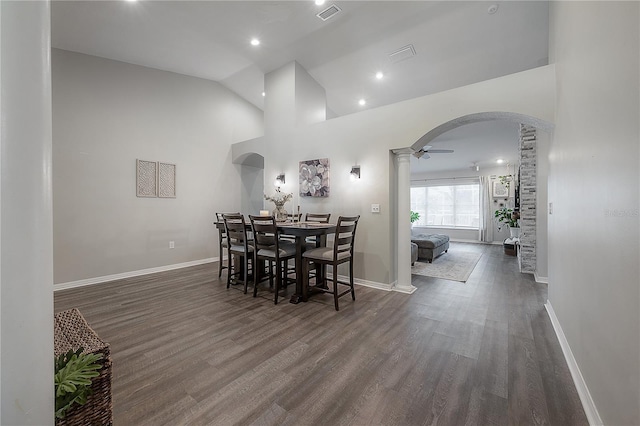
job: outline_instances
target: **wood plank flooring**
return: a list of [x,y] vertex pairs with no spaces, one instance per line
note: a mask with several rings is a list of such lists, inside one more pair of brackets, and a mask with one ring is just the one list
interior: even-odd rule
[[102,339],[112,344],[114,425],[538,425],[584,425],[588,424],[559,345],[543,305],[547,297],[547,285],[535,283],[532,276],[518,273],[516,258],[504,255],[501,246],[452,243],[450,250],[479,251],[483,254],[467,284],[414,275],[413,282],[418,289],[412,296],[357,286],[355,303],[348,297],[341,298],[341,311],[335,312],[330,294],[316,296],[307,303],[289,304],[286,298],[274,306],[271,293],[264,288],[255,299],[236,288],[226,289],[225,272],[219,281],[215,263],[84,287],[55,293],[55,311],[77,307]]

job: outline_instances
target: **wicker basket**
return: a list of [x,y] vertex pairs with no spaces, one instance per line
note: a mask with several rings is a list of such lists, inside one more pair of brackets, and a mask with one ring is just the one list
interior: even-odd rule
[[54,349],[56,357],[71,350],[76,350],[82,347],[85,353],[102,353],[104,358],[98,362],[102,364],[99,377],[93,378],[91,388],[92,392],[85,405],[75,405],[68,409],[64,419],[56,419],[56,426],[87,425],[113,425],[111,388],[112,368],[109,345],[100,339],[76,308],[55,314],[54,323]]

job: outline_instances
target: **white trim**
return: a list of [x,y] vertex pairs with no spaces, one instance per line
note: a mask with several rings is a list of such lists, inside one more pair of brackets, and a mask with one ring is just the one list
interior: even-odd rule
[[392,291],[393,291],[406,294],[413,294],[417,289],[417,287],[410,285],[406,287],[401,287],[397,285],[397,281],[395,281],[392,285]]
[[548,277],[543,277],[538,275],[536,270],[535,272],[534,270],[534,278],[537,283],[543,283],[548,284]]
[[549,300],[548,299],[545,306],[566,360],[588,421],[590,425],[595,426],[603,425],[603,422],[599,414],[596,406],[591,396],[586,383],[584,379],[564,333],[557,317]]
[[[393,288],[393,284],[387,284],[376,282],[366,280],[357,278],[354,278],[354,284],[372,288],[385,291],[390,291],[394,290]],[[337,275],[339,280],[348,282],[350,277],[342,275]],[[332,273],[327,272],[327,279],[333,278]]]
[[209,258],[169,265],[122,273],[99,277],[91,278],[64,283],[54,284],[54,292],[56,291],[80,287],[107,282],[122,279],[144,275],[189,267],[219,261],[219,257],[212,258]]

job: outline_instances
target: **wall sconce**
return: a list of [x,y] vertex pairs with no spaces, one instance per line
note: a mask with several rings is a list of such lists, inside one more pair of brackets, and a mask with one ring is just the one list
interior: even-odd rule
[[276,178],[274,182],[274,186],[278,188],[278,189],[285,184],[285,175],[283,174],[279,174]]
[[361,175],[361,170],[360,166],[353,166],[350,172],[350,179],[353,181],[360,179]]

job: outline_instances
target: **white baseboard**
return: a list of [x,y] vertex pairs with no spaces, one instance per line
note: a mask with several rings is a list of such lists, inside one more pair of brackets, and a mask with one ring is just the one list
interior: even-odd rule
[[543,277],[538,275],[536,270],[534,273],[534,278],[537,283],[543,283],[548,284],[548,277]]
[[80,287],[133,277],[144,275],[189,267],[218,261],[220,257],[214,257],[181,263],[151,268],[104,276],[57,284],[54,285],[54,291],[56,291]]
[[[381,290],[388,291],[393,291],[392,284],[387,284],[376,282],[366,280],[357,278],[354,278],[354,284]],[[348,276],[338,275],[339,280],[348,282],[349,279]],[[327,277],[328,279],[333,277],[332,273],[327,273]]]
[[548,299],[545,306],[566,360],[588,421],[591,426],[602,426],[603,422],[599,414],[596,406],[591,396],[586,383],[584,379],[564,333],[556,315],[550,302]]

